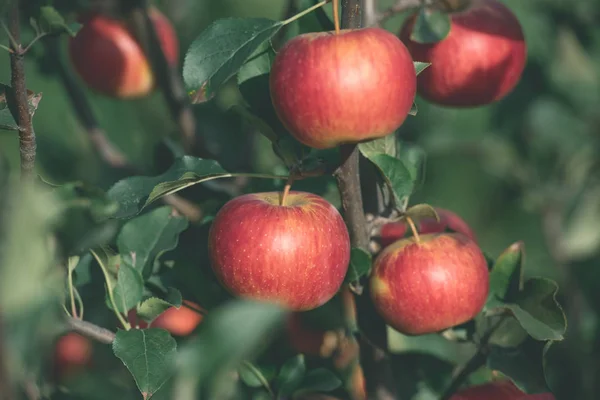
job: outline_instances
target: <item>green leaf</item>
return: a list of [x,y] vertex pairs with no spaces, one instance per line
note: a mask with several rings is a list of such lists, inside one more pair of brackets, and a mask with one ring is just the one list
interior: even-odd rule
[[417,16],[410,39],[418,43],[433,43],[441,41],[449,34],[451,25],[450,16],[446,13],[439,10],[435,10],[427,7],[422,7]]
[[247,60],[240,69],[237,75],[237,83],[241,86],[247,81],[270,73],[271,66],[275,58],[276,53],[271,44],[270,41],[264,41]]
[[434,207],[428,204],[418,204],[408,208],[404,214],[404,217],[410,217],[413,221],[417,222],[424,219],[434,219],[438,222],[440,219],[438,214]]
[[418,113],[418,105],[417,107],[416,103],[413,103],[410,109],[408,114],[412,116],[416,116]]
[[114,291],[113,293],[116,306],[121,313],[126,313],[131,309],[135,307],[139,301],[141,301],[143,293],[143,279],[139,272],[127,262],[123,262],[120,266],[117,276],[117,280],[114,286]]
[[119,204],[119,210],[116,214],[116,218],[127,218],[137,214],[147,206],[161,197],[178,191],[199,183],[214,179],[235,176],[222,168],[218,162],[189,156],[185,156],[177,159],[171,167],[163,174],[153,177],[131,177],[123,179],[112,186],[108,192],[108,196]]
[[342,381],[336,374],[329,370],[324,368],[319,368],[308,371],[304,377],[300,386],[293,395],[320,392],[329,392],[337,389],[342,385]]
[[349,266],[347,274],[345,278],[345,282],[354,282],[358,281],[361,277],[366,275],[369,271],[371,267],[371,255],[367,252],[359,248],[351,248],[351,257]]
[[490,346],[490,353],[487,360],[487,365],[490,369],[499,371],[507,376],[520,388],[528,394],[549,392],[548,384],[545,377],[544,364],[544,357],[552,342],[543,342],[531,340],[527,340],[521,346],[514,348],[506,348],[495,346]]
[[234,300],[213,310],[205,317],[197,337],[192,339],[183,346],[178,354],[176,386],[187,388],[192,394],[196,394],[197,386],[211,378],[230,379],[230,372],[244,360],[248,360],[259,353],[274,336],[282,325],[286,312],[278,306],[267,303],[239,300]]
[[506,307],[512,312],[515,317],[530,336],[537,340],[563,340],[567,322],[563,311],[556,299],[556,295],[558,291],[558,286],[554,281],[544,278],[534,278],[526,281],[523,291],[520,292],[515,304],[507,304]]
[[213,97],[217,90],[230,78],[235,75],[246,61],[264,42],[268,40],[284,25],[280,22],[262,18],[229,18],[215,21],[195,39],[186,55],[183,67],[183,76],[186,87],[194,103],[204,102]]
[[173,249],[177,246],[179,235],[189,226],[186,218],[174,214],[172,207],[164,206],[130,220],[122,228],[117,238],[117,246],[124,261],[130,263],[146,280],[152,275],[155,260],[165,252]]
[[363,149],[364,142],[358,145],[361,153],[374,164],[375,164],[380,171],[386,183],[392,191],[395,200],[396,206],[400,206],[404,200],[411,195],[414,187],[414,181],[410,172],[401,160],[386,154],[373,152],[369,148]]
[[393,157],[397,157],[398,153],[398,144],[395,134],[391,134],[381,138],[366,142],[360,144],[360,150],[363,155],[368,158],[371,156],[375,156],[379,154],[386,154]]
[[502,302],[511,302],[518,296],[520,289],[523,272],[524,252],[524,245],[521,241],[513,244],[502,253],[496,261],[490,273],[490,291],[486,305],[486,309],[491,309],[498,306],[501,306]]
[[61,14],[52,6],[44,6],[40,8],[39,13],[38,20],[33,23],[34,28],[38,28],[41,32],[40,33],[58,34],[63,33],[67,33],[72,36],[75,36],[80,24],[67,24]]
[[276,379],[276,383],[278,390],[279,397],[284,397],[288,396],[298,389],[304,378],[306,370],[304,355],[299,354],[285,362],[280,371]]
[[431,63],[414,61],[413,63],[416,71],[416,74],[417,76],[427,68],[431,65]]
[[127,331],[118,331],[112,346],[114,354],[119,358],[132,374],[139,389],[145,399],[149,399],[171,378],[173,365],[176,353],[176,342],[166,330],[155,328],[149,329],[135,329]]
[[238,372],[242,381],[248,386],[255,388],[261,387],[270,388],[268,380],[259,368],[253,364],[249,362],[242,362],[238,368]]
[[172,307],[181,307],[183,299],[179,290],[173,288],[169,288],[165,298],[151,297],[143,301],[137,308],[136,312],[138,317],[149,323],[155,319],[166,310]]

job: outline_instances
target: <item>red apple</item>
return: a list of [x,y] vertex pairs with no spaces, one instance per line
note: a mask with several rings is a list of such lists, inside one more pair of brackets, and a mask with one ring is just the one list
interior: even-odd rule
[[89,366],[92,358],[93,349],[91,341],[87,338],[77,333],[71,332],[59,338],[54,347],[54,371],[59,379],[67,378],[79,372]]
[[410,39],[416,16],[409,17],[400,33],[400,37],[407,46],[415,61],[432,63],[418,77],[418,93],[424,98],[434,103],[447,106],[470,107],[485,105],[501,99],[515,87],[520,78],[526,64],[527,50],[521,25],[511,10],[497,0],[475,0],[467,10],[451,14],[451,29],[447,37],[440,42],[429,44],[421,44]]
[[[162,328],[170,332],[172,335],[184,337],[190,335],[203,320],[203,316],[200,312],[205,311],[196,303],[186,300],[182,302],[188,306],[183,305],[179,308],[175,307],[171,307],[159,315],[156,319],[151,322],[150,327],[157,328]],[[128,319],[130,324],[139,328],[144,329],[149,327],[148,323],[137,317],[136,309],[133,309],[128,312]],[[198,311],[191,310],[192,308]]]
[[[89,87],[98,92],[109,96],[125,99],[143,97],[152,91],[155,86],[155,79],[149,63],[142,49],[129,29],[124,22],[101,15],[95,14],[82,19],[83,25],[75,37],[70,39],[69,46],[69,54],[75,70]],[[168,19],[155,8],[151,8],[150,17],[157,31],[162,48],[169,63],[173,65],[177,65],[179,54],[179,45],[176,33]]]
[[[452,231],[464,234],[472,240],[477,242],[476,236],[468,224],[459,216],[455,213],[449,210],[436,207],[435,209],[438,214],[440,220],[438,221],[434,218],[426,218],[419,221],[417,226],[418,232],[423,234],[432,233],[440,233],[444,232],[448,229]],[[394,222],[383,225],[380,232],[380,238],[382,246],[386,247],[404,236],[408,230],[406,222],[402,221],[398,222]]]
[[311,356],[327,358],[331,356],[338,345],[340,337],[337,331],[328,331],[316,329],[309,326],[303,321],[301,313],[294,312],[289,315],[286,326],[287,339],[292,348],[298,352]]
[[460,391],[453,395],[450,400],[533,400],[555,400],[555,397],[550,393],[528,395],[524,393],[519,389],[510,381],[495,381],[488,383],[470,387]]
[[404,44],[390,32],[379,28],[366,28],[355,30],[343,30],[337,35],[333,32],[323,32],[302,34],[288,41],[278,53],[272,66],[270,78],[270,89],[274,108],[285,126],[296,139],[308,146],[319,149],[332,148],[345,143],[355,143],[386,136],[394,132],[405,120],[412,106],[416,91],[416,73],[411,57]]
[[477,244],[461,233],[434,233],[420,236],[419,242],[413,237],[400,240],[384,249],[374,262],[370,284],[372,297],[375,307],[387,324],[402,333],[410,335],[433,333],[467,322],[477,315],[483,307],[489,291],[489,274],[486,259]]
[[276,303],[293,311],[305,311],[319,307],[331,299],[341,287],[349,265],[350,253],[349,235],[343,219],[335,207],[319,196],[309,193],[292,191],[288,195],[284,205],[280,205],[280,193],[274,192],[241,195],[223,206],[214,219],[209,235],[209,253],[213,270],[224,287],[233,294],[245,298]]

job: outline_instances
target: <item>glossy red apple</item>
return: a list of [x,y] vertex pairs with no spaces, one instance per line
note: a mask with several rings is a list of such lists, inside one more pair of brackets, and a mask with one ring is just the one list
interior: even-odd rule
[[444,106],[471,107],[485,105],[499,100],[511,92],[518,82],[526,65],[527,49],[520,23],[512,11],[498,0],[475,0],[468,9],[451,14],[451,27],[449,35],[441,41],[433,44],[423,44],[412,41],[410,37],[415,20],[415,15],[408,19],[400,32],[400,37],[410,51],[415,61],[432,63],[418,77],[418,93],[427,100]]
[[350,251],[349,235],[343,219],[335,207],[319,196],[308,193],[291,191],[287,197],[284,205],[280,205],[280,193],[274,192],[243,195],[233,199],[223,206],[214,219],[209,235],[209,253],[213,270],[224,287],[233,294],[245,298],[276,303],[293,311],[305,311],[319,307],[331,299],[341,287],[349,265]]
[[[68,51],[75,70],[86,84],[95,91],[113,97],[126,99],[143,97],[152,91],[155,86],[155,79],[149,63],[142,49],[124,21],[117,20],[101,15],[96,14],[82,18],[83,26],[74,38],[70,39]],[[169,63],[173,65],[177,65],[179,54],[179,45],[176,33],[169,20],[155,8],[151,8],[150,17],[157,31],[162,48]]]
[[334,331],[327,331],[313,328],[307,325],[303,318],[301,313],[294,312],[290,314],[287,320],[286,327],[286,332],[288,341],[292,348],[298,352],[311,356],[327,358],[331,356],[337,347],[340,339],[338,332]]
[[405,120],[412,106],[416,91],[416,73],[411,57],[404,44],[392,33],[380,28],[365,28],[356,30],[343,30],[337,35],[333,32],[325,32],[302,34],[288,41],[279,51],[272,66],[270,77],[270,88],[273,105],[281,121],[296,139],[308,146],[319,149],[332,148],[345,143],[355,143],[386,136],[394,132]]
[[[427,218],[420,220],[417,224],[417,228],[418,232],[423,234],[432,233],[440,233],[449,230],[464,234],[472,240],[477,242],[476,236],[468,224],[462,218],[452,211],[445,209],[436,207],[435,209],[439,217],[439,222],[434,218]],[[403,221],[384,224],[382,227],[379,235],[382,246],[385,247],[402,238],[409,230],[407,224]]]
[[555,400],[555,397],[551,393],[535,394],[530,395],[526,394],[519,389],[510,381],[495,381],[488,383],[470,387],[460,391],[453,395],[450,400]]
[[57,340],[54,349],[54,372],[58,379],[65,379],[81,371],[90,365],[93,353],[93,348],[91,340],[77,333],[71,332],[64,335]]
[[[190,335],[203,320],[203,315],[200,313],[204,311],[198,304],[184,299],[184,305],[180,307],[171,307],[159,315],[149,326],[154,328],[162,328],[170,332],[172,335],[184,337]],[[136,309],[131,309],[128,314],[129,323],[141,329],[149,328],[147,323],[137,317]]]
[[477,315],[484,306],[489,290],[489,274],[486,259],[477,244],[461,233],[436,233],[421,235],[418,243],[414,237],[397,241],[383,250],[374,262],[372,274],[370,281],[371,294],[375,307],[386,323],[401,333],[411,335],[434,333],[467,322]]

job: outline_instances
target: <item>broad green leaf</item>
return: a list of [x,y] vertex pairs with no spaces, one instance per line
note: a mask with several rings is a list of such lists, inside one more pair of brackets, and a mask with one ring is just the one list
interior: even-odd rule
[[54,34],[67,33],[71,36],[75,36],[80,26],[79,24],[67,24],[61,14],[52,6],[42,6],[39,10],[39,15],[37,21],[31,21],[35,29],[37,27],[41,32],[45,33]]
[[417,76],[427,68],[431,65],[431,63],[414,61],[413,63],[416,71],[416,74]]
[[165,298],[153,297],[144,300],[137,308],[137,316],[147,322],[151,322],[168,309],[172,307],[181,307],[183,299],[179,290],[173,288],[169,288]]
[[552,342],[543,342],[531,340],[527,340],[517,348],[506,348],[495,346],[490,346],[491,350],[487,360],[487,365],[490,369],[499,371],[507,376],[519,387],[524,391],[531,394],[548,392],[549,390],[544,371],[544,358],[547,351]]
[[410,38],[417,43],[433,43],[441,41],[449,34],[451,25],[450,16],[446,13],[426,7],[422,7],[417,16]]
[[191,45],[186,55],[183,67],[183,76],[186,87],[194,103],[204,102],[213,97],[217,90],[230,78],[235,75],[246,61],[264,42],[268,40],[284,25],[280,22],[262,18],[229,18],[215,21],[197,37]]
[[295,395],[307,393],[324,392],[329,392],[338,388],[342,385],[342,381],[336,374],[329,370],[324,368],[317,368],[307,372],[299,387],[294,394]]
[[238,368],[238,372],[242,381],[247,385],[254,388],[263,387],[270,389],[269,382],[259,367],[249,362],[242,362]]
[[360,144],[360,150],[363,155],[368,158],[371,156],[375,156],[378,154],[386,154],[393,157],[397,157],[398,153],[398,144],[395,133],[393,133],[382,138],[366,142]]
[[121,313],[126,313],[131,309],[135,307],[139,301],[141,301],[143,293],[143,280],[141,274],[132,266],[127,262],[123,262],[120,266],[117,276],[117,280],[114,285],[113,292],[116,306]]
[[277,390],[280,397],[281,396],[286,397],[290,395],[297,389],[298,389],[304,378],[306,370],[306,366],[303,354],[299,354],[285,362],[280,371],[276,379]]
[[139,389],[145,399],[149,399],[171,378],[176,354],[176,342],[166,330],[155,328],[149,329],[135,329],[127,331],[118,331],[112,346],[114,354],[119,358],[132,374]]
[[500,306],[503,301],[510,302],[517,298],[520,290],[523,272],[524,254],[524,245],[521,241],[513,244],[502,253],[496,261],[490,273],[490,291],[486,306],[488,310],[495,307]]
[[520,292],[515,304],[510,304],[506,305],[525,330],[536,340],[563,340],[567,322],[563,311],[556,299],[556,295],[558,291],[558,286],[554,281],[544,278],[534,278],[526,281],[522,292]]
[[358,281],[361,277],[366,275],[369,271],[371,267],[371,255],[365,251],[359,248],[351,248],[351,257],[349,266],[348,271],[346,275],[345,282],[354,282]]
[[382,174],[385,181],[394,195],[396,206],[400,206],[404,200],[411,195],[414,187],[414,183],[412,175],[400,159],[381,153],[370,152],[369,150],[363,152],[363,144],[359,144],[359,148],[362,154],[374,164],[375,164]]
[[234,300],[224,305],[212,310],[205,318],[199,330],[198,336],[185,344],[180,350],[178,355],[176,385],[190,395],[197,393],[198,386],[210,378],[230,380],[229,374],[231,370],[237,368],[242,361],[249,360],[260,352],[274,336],[282,324],[286,314],[284,310],[273,304],[239,300]]
[[253,78],[256,78],[270,73],[271,67],[275,57],[275,51],[269,41],[264,41],[247,60],[240,69],[237,75],[237,83],[241,86],[247,81]]
[[165,252],[174,249],[177,245],[179,236],[188,226],[187,219],[173,213],[172,207],[164,206],[130,220],[123,226],[117,238],[117,246],[124,261],[130,263],[146,280],[152,274],[155,260]]
[[121,206],[116,214],[116,218],[126,218],[136,215],[144,208],[161,197],[178,191],[199,183],[214,179],[235,176],[223,169],[217,161],[198,158],[190,156],[185,156],[177,159],[171,167],[163,174],[153,177],[145,177],[141,176],[126,178],[113,185],[108,192],[108,196]]

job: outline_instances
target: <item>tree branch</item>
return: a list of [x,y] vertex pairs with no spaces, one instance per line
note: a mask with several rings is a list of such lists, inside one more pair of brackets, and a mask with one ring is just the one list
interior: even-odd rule
[[7,363],[8,359],[6,349],[6,342],[4,334],[4,317],[0,311],[0,389],[0,400],[12,400],[15,398],[14,395],[12,382]]
[[158,34],[149,15],[150,3],[146,0],[129,0],[124,2],[134,4],[129,9],[129,17],[132,22],[133,32],[149,60],[158,85],[162,91],[174,119],[177,123],[183,138],[184,149],[188,152],[192,152],[204,158],[212,157],[196,136],[196,120],[182,81],[176,68],[170,65],[163,51]]
[[81,334],[102,343],[111,344],[114,340],[116,336],[113,332],[104,328],[98,326],[89,322],[69,317],[67,321],[69,328],[73,331]]
[[11,92],[12,102],[11,113],[19,128],[20,153],[22,178],[30,178],[33,174],[35,166],[36,150],[36,140],[34,130],[32,124],[32,118],[29,111],[27,90],[25,77],[24,54],[23,48],[20,42],[20,27],[19,2],[14,1],[10,11],[9,28],[8,32],[11,39],[9,42],[11,50],[10,56],[11,76]]

